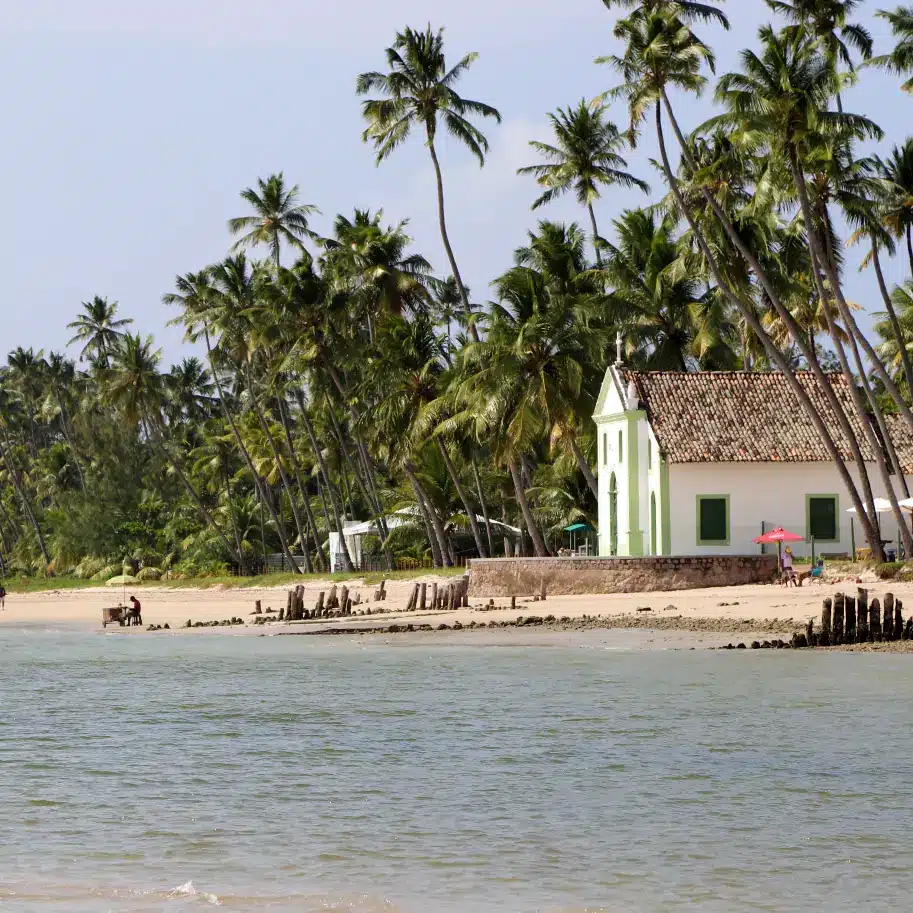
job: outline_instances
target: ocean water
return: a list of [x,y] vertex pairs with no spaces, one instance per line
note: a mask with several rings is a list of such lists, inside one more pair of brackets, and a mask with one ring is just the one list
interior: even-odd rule
[[655,911],[882,911],[907,909],[911,878],[913,661],[907,656],[634,651],[604,649],[361,644],[343,639],[145,636],[4,630],[0,632],[0,911],[186,911],[216,909],[281,913],[337,910],[364,913],[651,913]]

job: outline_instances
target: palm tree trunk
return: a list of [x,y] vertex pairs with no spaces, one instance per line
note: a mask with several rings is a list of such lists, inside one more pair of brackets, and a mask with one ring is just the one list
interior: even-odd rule
[[310,503],[306,487],[303,482],[301,474],[301,467],[295,451],[291,430],[290,418],[286,410],[286,405],[281,395],[276,397],[280,419],[284,432],[297,488],[304,507],[305,515],[309,533],[314,540],[318,564],[323,568],[329,568],[319,537],[315,518]]
[[601,239],[599,233],[594,210],[592,203],[588,203],[587,208],[591,223],[593,234],[593,243],[597,266],[602,267],[602,262],[600,244]]
[[[750,303],[745,301],[729,286],[705,237],[684,199],[668,158],[662,124],[662,107],[656,103],[656,126],[663,170],[680,212],[684,215],[720,289],[741,314],[763,345],[771,360],[783,374],[826,448],[855,507],[864,535],[876,557],[883,561],[884,554],[880,538],[867,512],[841,454],[821,416],[780,351],[763,328]],[[798,345],[802,346],[807,359],[810,353],[801,332],[792,317],[782,305],[759,263],[742,241],[731,222],[716,202],[712,194],[704,193],[705,198],[710,204],[731,240],[754,272],[781,318],[786,323]],[[825,396],[836,416],[859,467],[863,466],[861,454],[853,436],[852,429],[833,390],[821,371],[816,359],[812,358],[810,364]],[[693,170],[693,162],[684,137],[679,129],[667,97],[663,94],[663,100],[686,159]]]
[[51,561],[41,528],[21,481],[21,477],[18,470],[13,464],[9,449],[9,441],[4,432],[4,443],[0,445],[0,453],[14,487],[21,500],[25,517],[35,531],[38,540],[39,546],[46,568],[50,565]]
[[[450,243],[446,225],[444,191],[442,174],[439,161],[437,156],[433,138],[429,134],[428,139],[428,146],[435,172],[437,190],[439,225],[442,240],[463,305],[467,318],[471,313],[471,305]],[[469,331],[473,342],[479,342],[479,335],[474,325],[470,324]]]
[[272,502],[266,498],[263,481],[259,476],[253,464],[249,451],[244,443],[227,403],[219,375],[215,365],[208,328],[204,327],[204,333],[210,369],[219,394],[220,405],[224,415],[229,424],[233,437],[260,496],[261,505],[266,507],[277,530],[283,555],[295,573],[301,573],[292,554]]
[[872,247],[873,263],[880,290],[898,347],[899,353],[908,390],[908,395],[913,398],[913,366],[905,342],[901,326],[884,278],[880,261],[878,244],[873,236]]
[[450,547],[443,525],[435,507],[414,470],[411,463],[407,461],[404,468],[417,495],[422,503],[429,519],[439,546],[443,566],[452,567],[454,563]]
[[[293,493],[290,481],[277,446],[256,393],[252,377],[249,359],[245,364],[245,374],[250,400],[255,414],[268,442],[279,472],[281,484],[287,495],[303,555],[305,566],[307,573],[313,573],[313,569],[308,548],[307,538]],[[301,572],[297,563],[293,562],[292,566],[295,572]]]
[[393,570],[395,566],[395,560],[390,546],[388,542],[389,530],[378,500],[373,497],[374,493],[370,490],[373,486],[373,469],[370,465],[366,454],[357,435],[355,437],[359,460],[353,459],[345,443],[345,439],[328,394],[326,397],[327,407],[343,459],[352,469],[356,485],[367,506],[374,515],[374,519],[378,526],[383,543],[383,548],[388,569]]
[[236,544],[237,553],[239,558],[239,569],[241,576],[248,576],[248,570],[244,556],[243,545],[237,520],[234,504],[234,497],[230,478],[230,474],[227,468],[223,465],[221,469],[224,484],[226,491],[227,501],[229,513],[233,534]]
[[908,256],[911,269],[911,274],[913,274],[913,225],[908,224],[905,233]]
[[428,508],[424,501],[417,479],[412,476],[407,472],[407,476],[412,486],[418,508],[423,520],[425,526],[426,534],[431,551],[434,566],[438,568],[443,567],[443,559],[439,543],[434,530]]
[[806,223],[806,233],[811,251],[818,259],[834,293],[840,315],[848,332],[852,333],[861,345],[879,377],[907,422],[913,432],[913,411],[905,401],[879,356],[865,335],[860,330],[853,316],[842,290],[842,285],[834,265],[826,255],[816,226],[812,220],[812,210],[808,197],[805,177],[793,150],[790,150],[790,165],[799,196],[800,204]]
[[522,480],[520,467],[516,459],[511,459],[509,466],[517,500],[536,553],[536,557],[548,557],[549,553],[532,512]]
[[491,524],[487,504],[484,495],[477,463],[474,452],[471,461],[476,489],[486,528],[486,534],[488,546],[488,555],[494,558],[495,552],[493,545],[493,540]]
[[568,429],[567,434],[573,454],[592,494],[598,501],[598,486],[596,478],[580,447],[575,434],[572,430]]
[[344,534],[345,528],[341,518],[337,501],[338,495],[330,480],[329,472],[318,440],[311,421],[303,402],[303,394],[299,393],[302,419],[316,457],[319,469],[327,491],[329,503],[333,514],[333,522],[338,535],[344,572],[353,572],[354,568]]
[[462,502],[468,518],[477,550],[481,558],[488,558],[488,553],[483,542],[474,507],[471,503],[468,494],[459,479],[456,468],[442,439],[438,436],[436,440],[447,469]]

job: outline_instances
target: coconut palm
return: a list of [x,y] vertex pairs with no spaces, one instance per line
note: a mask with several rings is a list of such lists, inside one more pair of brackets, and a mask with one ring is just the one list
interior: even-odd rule
[[886,160],[878,160],[878,172],[884,184],[884,192],[881,202],[882,218],[885,226],[895,238],[905,240],[911,274],[913,274],[913,138],[908,138],[901,146],[895,146]]
[[888,54],[872,58],[870,64],[884,68],[900,76],[911,76],[902,83],[902,89],[907,92],[913,92],[913,46],[913,6],[899,6],[892,11],[880,9],[875,15],[888,21],[891,26],[894,37],[899,39],[893,50]]
[[68,328],[76,331],[67,345],[83,344],[79,356],[105,369],[109,366],[111,354],[123,337],[125,329],[133,324],[132,318],[117,318],[118,303],[96,296],[90,301],[82,303],[83,313],[78,316],[76,320],[68,324]]
[[767,6],[795,25],[805,27],[820,42],[826,56],[833,63],[840,63],[851,71],[855,69],[853,54],[857,54],[864,60],[871,58],[873,50],[873,39],[868,30],[861,24],[848,22],[848,18],[862,5],[862,0],[766,0]]
[[[436,176],[439,224],[442,242],[467,315],[471,312],[470,301],[449,238],[446,221],[443,178],[436,146],[440,126],[471,151],[482,167],[489,147],[486,137],[469,119],[474,116],[501,120],[500,112],[488,104],[463,98],[454,90],[458,80],[467,72],[478,55],[470,52],[448,70],[444,49],[443,30],[435,32],[430,25],[422,32],[407,28],[397,34],[393,45],[386,50],[389,73],[365,72],[357,78],[357,93],[362,96],[376,91],[382,97],[365,100],[361,111],[368,125],[361,138],[374,146],[378,164],[405,142],[415,129],[424,133]],[[470,331],[476,339],[477,331],[471,326]]]
[[282,172],[269,176],[266,180],[258,179],[256,188],[245,188],[240,195],[253,208],[253,215],[241,216],[228,221],[229,232],[234,236],[244,233],[233,246],[233,251],[240,251],[262,245],[267,246],[274,264],[278,268],[282,243],[294,249],[303,250],[305,238],[316,239],[316,234],[309,228],[309,218],[320,211],[313,205],[299,203],[300,190],[298,185],[287,186]]
[[607,9],[622,8],[644,13],[668,12],[687,23],[700,22],[713,22],[729,29],[728,19],[719,7],[719,3],[703,2],[696,0],[601,0]]
[[582,99],[575,108],[559,109],[548,117],[555,136],[555,145],[534,141],[529,143],[547,162],[522,168],[517,173],[534,175],[544,191],[531,206],[534,210],[573,190],[578,202],[587,209],[593,233],[593,241],[598,262],[600,239],[593,203],[601,197],[600,188],[614,185],[628,188],[635,187],[646,193],[650,190],[647,184],[626,171],[627,163],[618,151],[626,142],[613,123],[606,118],[607,107],[603,105],[592,106]]
[[75,444],[73,431],[71,426],[67,399],[71,401],[77,379],[74,363],[61,353],[51,352],[46,361],[45,374],[59,412],[61,429],[65,437],[74,461],[82,490],[86,490],[85,476]]

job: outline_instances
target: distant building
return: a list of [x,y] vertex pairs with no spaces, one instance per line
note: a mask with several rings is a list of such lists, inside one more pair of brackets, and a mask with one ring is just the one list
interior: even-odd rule
[[[758,554],[752,539],[778,525],[815,541],[818,554],[851,554],[854,544],[850,498],[822,441],[782,374],[738,372],[638,372],[614,365],[606,374],[594,416],[598,434],[599,532],[601,556]],[[852,407],[849,386],[841,374],[830,374],[829,380],[847,412],[864,457],[872,459],[869,474],[875,497],[884,496],[873,457]],[[804,372],[799,378],[845,455],[850,460],[844,437],[814,375]],[[913,464],[913,443],[905,429],[892,419],[892,433],[906,475]],[[897,540],[894,515],[882,515],[882,537]],[[811,550],[799,543],[797,554]],[[855,480],[856,468],[852,462],[848,467]]]

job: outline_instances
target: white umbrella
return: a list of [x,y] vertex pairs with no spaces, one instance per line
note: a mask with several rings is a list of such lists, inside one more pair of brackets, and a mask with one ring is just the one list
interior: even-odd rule
[[899,501],[898,504],[901,508],[909,511],[913,511],[913,497],[905,499]]
[[[884,498],[875,498],[871,505],[866,505],[866,508],[874,506],[875,513],[885,513],[892,512],[893,508],[888,500]],[[857,514],[857,509],[854,507],[847,510],[848,513]],[[910,509],[913,509],[913,498],[909,499]],[[904,502],[899,502],[900,506],[904,506]]]

